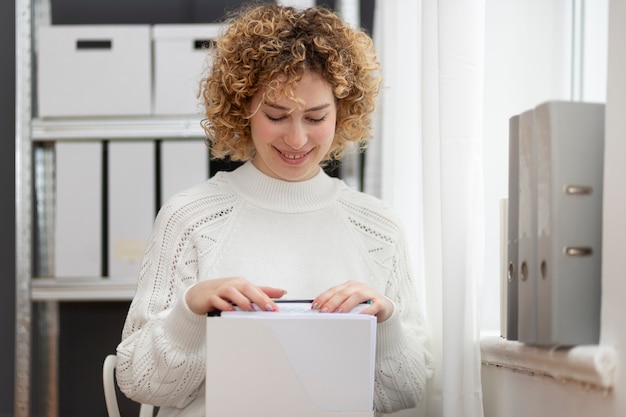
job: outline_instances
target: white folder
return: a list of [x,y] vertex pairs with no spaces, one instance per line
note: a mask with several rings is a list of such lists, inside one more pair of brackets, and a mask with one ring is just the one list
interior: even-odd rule
[[207,317],[207,330],[206,417],[239,417],[247,415],[279,417],[305,416],[310,417],[373,417],[373,393],[376,321],[374,316],[348,313],[326,313],[240,312],[231,314],[223,312],[221,317]]
[[537,202],[538,254],[539,277],[537,281],[538,336],[537,345],[556,345],[597,344],[599,340],[600,318],[601,278],[602,196],[604,142],[604,104],[552,101],[541,104],[534,109],[538,150]]
[[140,270],[140,266],[156,212],[155,173],[155,144],[151,141],[111,141],[108,149],[109,175],[109,210],[108,214],[109,236],[109,277],[138,277]]
[[520,114],[519,123],[519,168],[518,234],[518,340],[525,343],[534,344],[537,339],[537,312],[536,308],[537,290],[537,237],[536,233],[537,227],[536,150],[536,141],[534,131],[534,110],[528,110]]
[[201,182],[209,177],[209,150],[201,140],[164,140],[161,143],[161,198],[160,206],[164,203],[174,194]]
[[102,144],[98,142],[59,142],[55,144],[56,158],[56,200],[55,255],[54,276],[59,277],[97,277],[101,275],[102,251]]

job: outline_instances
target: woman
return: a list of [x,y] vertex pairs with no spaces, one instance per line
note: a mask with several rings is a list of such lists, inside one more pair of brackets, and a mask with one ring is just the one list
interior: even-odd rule
[[245,162],[233,172],[222,172],[205,182],[180,193],[165,204],[156,219],[143,262],[135,297],[131,305],[118,349],[117,381],[125,394],[139,402],[160,406],[160,416],[204,416],[205,363],[206,313],[218,310],[261,308],[272,312],[280,308],[274,300],[288,294],[290,298],[311,298],[320,313],[343,313],[366,301],[372,302],[362,313],[377,316],[377,348],[375,386],[375,409],[383,413],[416,406],[424,398],[425,384],[432,371],[431,359],[426,347],[426,334],[413,279],[409,271],[403,232],[392,210],[379,200],[349,188],[342,181],[329,177],[320,166],[341,158],[351,141],[363,146],[369,137],[371,117],[379,87],[378,64],[371,39],[364,32],[352,29],[326,8],[299,10],[273,5],[249,7],[232,19],[216,45],[211,72],[203,82],[203,97],[206,108],[205,129],[212,155]]

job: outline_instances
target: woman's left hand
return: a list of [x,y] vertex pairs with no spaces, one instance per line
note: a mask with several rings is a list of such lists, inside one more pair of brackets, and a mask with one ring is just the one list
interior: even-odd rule
[[377,291],[365,283],[356,281],[349,281],[333,287],[325,291],[316,297],[313,302],[313,307],[321,312],[347,312],[351,310],[361,303],[370,302],[370,306],[363,310],[361,314],[368,314],[376,316],[378,323],[384,322],[392,315],[394,307],[391,301],[382,295]]

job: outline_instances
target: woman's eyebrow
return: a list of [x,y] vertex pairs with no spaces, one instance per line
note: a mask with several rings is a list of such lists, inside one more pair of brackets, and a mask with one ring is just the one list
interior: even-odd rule
[[[332,104],[328,103],[325,103],[320,105],[305,109],[304,112],[310,112],[315,111],[322,110],[329,107]],[[288,112],[293,110],[294,109],[274,103],[266,103],[266,105],[275,109]]]

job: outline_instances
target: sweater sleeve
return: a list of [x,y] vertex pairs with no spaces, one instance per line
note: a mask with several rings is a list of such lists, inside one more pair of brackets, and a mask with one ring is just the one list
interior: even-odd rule
[[429,351],[427,326],[423,316],[415,281],[410,270],[403,228],[398,217],[390,207],[376,198],[360,193],[346,192],[342,204],[348,220],[363,246],[365,255],[372,265],[373,274],[372,283],[394,304],[394,311],[391,317],[384,322],[377,325],[376,370],[374,392],[374,404],[377,412],[388,413],[403,409],[413,408],[424,400],[427,382],[433,373],[433,359]]
[[116,371],[119,388],[130,398],[138,402],[162,406],[184,407],[196,398],[205,378],[206,320],[204,316],[194,314],[186,305],[184,296],[187,289],[198,281],[198,244],[193,240],[194,232],[203,226],[223,220],[223,213],[198,214],[203,203],[182,196],[162,209],[156,219],[143,260],[136,292],[130,307],[122,333],[122,342],[117,346],[118,363]]
[[428,345],[428,331],[418,300],[415,282],[410,273],[407,262],[405,245],[402,238],[397,243],[387,287],[386,295],[394,304],[394,313],[389,319],[377,326],[376,374],[374,391],[376,411],[388,413],[398,410],[415,407],[424,400],[427,382],[433,373],[433,360]]

